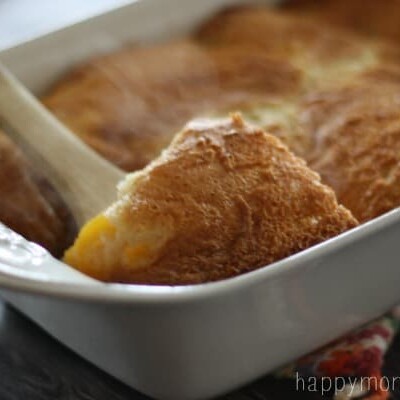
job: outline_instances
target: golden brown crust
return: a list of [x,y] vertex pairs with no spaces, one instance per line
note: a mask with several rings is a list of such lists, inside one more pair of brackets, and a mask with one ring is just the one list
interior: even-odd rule
[[302,73],[296,68],[283,60],[272,59],[265,53],[250,53],[243,48],[229,47],[222,49],[209,49],[189,40],[146,48],[132,47],[94,60],[68,74],[43,97],[44,104],[84,140],[111,161],[129,172],[143,167],[158,155],[170,142],[173,136],[186,122],[194,117],[222,110],[232,110],[244,103],[261,100],[266,101],[277,96],[288,96],[298,93],[302,80]]
[[312,135],[312,147],[307,155],[310,166],[321,174],[323,181],[334,189],[340,202],[350,209],[360,221],[368,221],[400,205],[400,83],[388,82],[375,76],[375,79],[359,80],[352,85],[334,90],[312,94],[303,104],[301,118],[306,125],[305,129]]
[[[333,191],[320,183],[319,176],[306,167],[305,162],[292,154],[279,140],[259,129],[247,126],[237,114],[231,121],[194,121],[180,134],[162,156],[141,172],[128,179],[121,188],[118,202],[105,213],[116,231],[97,232],[95,241],[82,236],[67,254],[67,261],[86,272],[84,265],[91,265],[97,260],[100,271],[90,271],[97,277],[112,281],[170,285],[202,283],[232,277],[264,266],[316,244],[355,226],[357,222],[345,208],[338,205]],[[142,257],[144,249],[150,249],[154,245],[159,247],[147,254],[144,263]],[[82,243],[89,244],[80,255],[78,250]],[[127,249],[135,256],[126,260]]]
[[21,152],[1,131],[0,133],[0,221],[30,240],[40,244],[57,256],[61,255],[65,248],[69,246],[76,231],[73,225],[72,218],[63,202],[43,177],[35,173]]

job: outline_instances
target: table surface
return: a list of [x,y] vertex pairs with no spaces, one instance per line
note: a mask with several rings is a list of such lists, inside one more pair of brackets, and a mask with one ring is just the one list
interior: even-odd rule
[[[82,400],[139,400],[147,398],[117,381],[82,359],[59,343],[19,313],[0,300],[0,400],[59,400],[67,399]],[[125,3],[129,0],[69,0],[68,2],[59,0],[0,0],[0,49],[63,26],[116,5]],[[319,399],[320,395],[313,393],[295,393],[295,382],[267,377],[233,394],[225,396],[223,400],[246,400]],[[397,339],[387,358],[385,372],[389,376],[399,376],[400,366],[396,356],[400,351],[400,339]]]

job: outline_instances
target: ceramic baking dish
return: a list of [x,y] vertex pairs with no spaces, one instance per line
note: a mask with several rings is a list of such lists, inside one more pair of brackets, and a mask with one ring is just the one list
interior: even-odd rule
[[[396,210],[371,222],[308,250],[262,269],[226,281],[186,287],[156,287],[100,283],[84,276],[51,257],[39,247],[30,243],[0,225],[0,283],[2,296],[59,340],[88,360],[126,383],[155,398],[177,400],[205,399],[230,391],[323,344],[384,312],[400,300],[400,274],[399,261],[400,211]],[[187,32],[222,7],[235,3],[254,3],[254,1],[214,0],[143,0],[0,53],[0,58],[33,92],[38,93],[70,66],[92,55],[119,47],[127,42],[163,40]]]

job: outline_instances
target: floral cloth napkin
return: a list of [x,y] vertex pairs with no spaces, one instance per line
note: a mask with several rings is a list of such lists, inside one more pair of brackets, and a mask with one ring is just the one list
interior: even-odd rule
[[[390,313],[374,321],[314,352],[300,359],[276,373],[276,376],[296,379],[299,383],[299,390],[308,391],[315,384],[314,380],[318,378],[319,386],[318,390],[322,394],[333,391],[333,399],[338,400],[343,400],[359,398],[371,400],[387,400],[390,395],[390,389],[394,382],[389,380],[389,378],[382,376],[382,368],[385,355],[392,341],[400,326],[400,305]],[[400,381],[396,383],[400,386]]]

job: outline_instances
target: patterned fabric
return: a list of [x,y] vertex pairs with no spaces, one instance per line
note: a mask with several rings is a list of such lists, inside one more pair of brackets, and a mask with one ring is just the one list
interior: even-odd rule
[[322,380],[330,378],[330,382],[342,383],[342,385],[336,385],[337,392],[332,395],[335,400],[343,400],[357,398],[372,400],[387,400],[390,394],[389,390],[390,384],[387,378],[382,377],[382,369],[384,357],[400,325],[400,306],[390,313],[306,356],[289,365],[275,374],[280,377],[304,378],[309,382],[311,376]]

